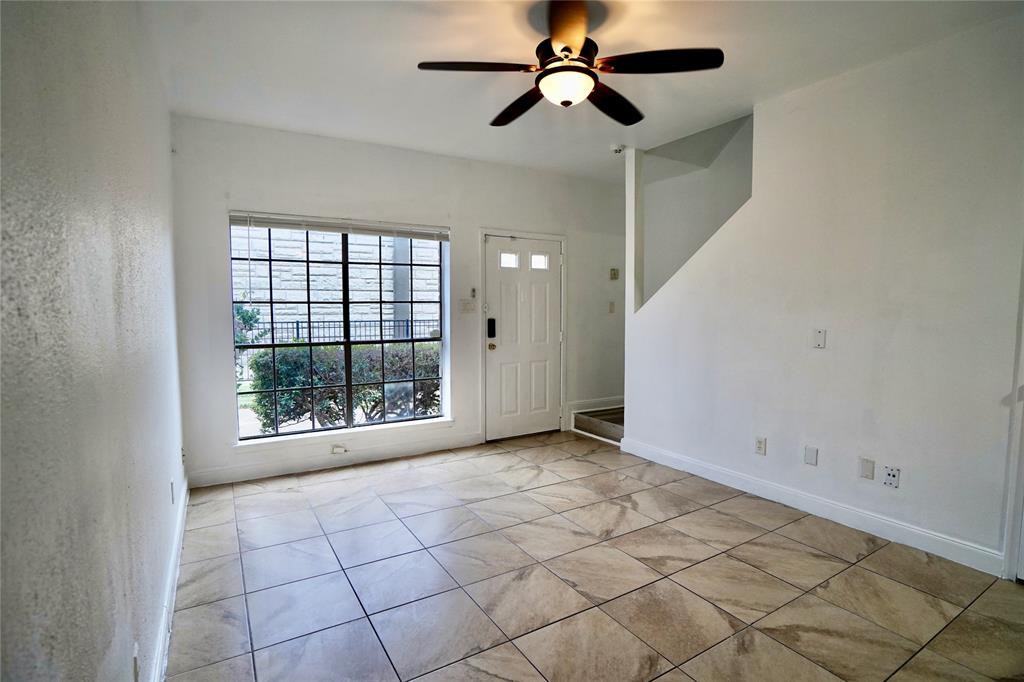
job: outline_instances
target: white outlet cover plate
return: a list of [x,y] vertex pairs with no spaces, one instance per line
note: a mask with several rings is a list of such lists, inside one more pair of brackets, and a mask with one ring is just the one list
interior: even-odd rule
[[813,466],[817,466],[818,462],[818,448],[810,446],[805,446],[804,453],[804,463]]

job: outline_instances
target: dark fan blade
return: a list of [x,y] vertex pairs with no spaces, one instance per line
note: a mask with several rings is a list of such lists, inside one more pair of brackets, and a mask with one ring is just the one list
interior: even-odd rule
[[597,82],[588,98],[600,111],[623,125],[629,126],[637,123],[644,118],[643,114],[628,100],[619,93],[601,82]]
[[421,70],[461,71],[482,72],[532,72],[539,69],[535,65],[512,63],[484,62],[421,62],[417,67]]
[[490,124],[492,126],[503,126],[509,124],[527,111],[543,98],[542,94],[539,87],[535,86],[514,101],[501,112]]
[[548,14],[550,35],[556,52],[560,52],[563,46],[567,46],[572,50],[573,54],[578,56],[582,49],[586,38],[588,18],[586,3],[581,0],[550,0]]
[[688,49],[678,49],[656,50],[618,55],[597,59],[596,68],[601,71],[628,74],[643,74],[684,72],[720,68],[724,61],[724,53],[718,48],[692,48]]

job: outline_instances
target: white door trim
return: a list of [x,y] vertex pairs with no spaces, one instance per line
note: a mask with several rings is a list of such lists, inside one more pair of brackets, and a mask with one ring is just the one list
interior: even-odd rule
[[479,352],[481,412],[481,432],[486,440],[487,430],[487,413],[486,404],[487,384],[485,343],[486,339],[486,324],[487,314],[481,309],[487,300],[486,243],[486,236],[519,238],[558,242],[561,256],[559,265],[560,279],[560,353],[559,430],[568,430],[569,424],[566,413],[567,398],[566,394],[567,376],[566,350],[568,337],[567,326],[567,288],[566,267],[568,260],[566,235],[547,233],[518,231],[485,227],[480,227],[479,232],[479,242],[478,261],[480,269],[480,288],[481,314],[478,319],[478,344]]

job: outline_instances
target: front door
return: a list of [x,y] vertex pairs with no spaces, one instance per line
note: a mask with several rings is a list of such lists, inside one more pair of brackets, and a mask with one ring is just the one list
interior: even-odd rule
[[485,239],[485,326],[486,436],[487,440],[560,429],[561,394],[561,243],[556,241],[487,235]]

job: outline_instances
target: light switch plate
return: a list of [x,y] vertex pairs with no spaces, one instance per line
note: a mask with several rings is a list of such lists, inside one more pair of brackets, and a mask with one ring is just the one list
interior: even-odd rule
[[826,348],[826,339],[827,333],[825,329],[814,329],[814,336],[813,347],[817,349],[822,349]]
[[859,460],[859,477],[870,480],[874,480],[875,476],[875,460],[862,457]]
[[818,462],[818,448],[810,446],[805,446],[804,453],[804,463],[813,466],[817,466]]
[[766,456],[767,442],[766,437],[757,437],[755,440],[755,455]]

